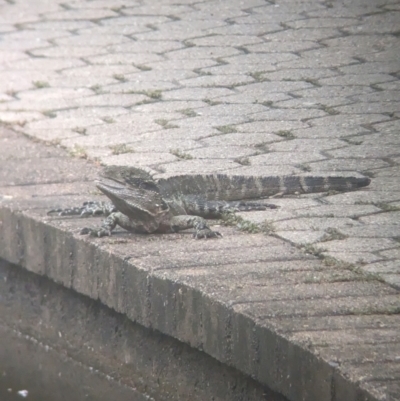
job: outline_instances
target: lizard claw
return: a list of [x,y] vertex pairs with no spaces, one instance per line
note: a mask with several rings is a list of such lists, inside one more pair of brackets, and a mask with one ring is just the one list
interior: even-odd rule
[[89,235],[94,237],[98,237],[111,236],[111,232],[112,231],[101,228],[96,230],[96,229],[89,228],[85,227],[86,228],[82,228],[80,232],[80,235]]
[[217,238],[222,237],[222,234],[216,231],[212,231],[212,230],[208,228],[203,228],[205,229],[198,230],[193,234],[193,238],[197,239],[208,238]]

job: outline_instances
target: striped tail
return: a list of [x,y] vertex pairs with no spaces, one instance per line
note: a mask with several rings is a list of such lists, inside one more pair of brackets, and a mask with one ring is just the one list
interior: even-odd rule
[[259,198],[272,196],[278,194],[312,193],[329,191],[332,190],[341,192],[354,190],[369,185],[371,181],[369,178],[360,175],[322,176],[303,175],[299,176],[246,176],[218,174],[210,175],[182,175],[159,180],[158,184],[163,195],[173,198],[175,194],[190,195],[200,195],[206,200],[224,200],[228,201]]

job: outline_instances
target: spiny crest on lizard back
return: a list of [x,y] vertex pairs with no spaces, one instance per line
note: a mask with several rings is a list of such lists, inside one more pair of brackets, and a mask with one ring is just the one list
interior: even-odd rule
[[175,198],[184,195],[193,195],[198,194],[207,200],[240,200],[271,196],[279,193],[286,194],[323,192],[328,190],[347,191],[369,185],[370,179],[363,176],[337,176],[333,175],[327,176],[302,175],[298,176],[294,175],[280,176],[246,176],[218,174],[211,174],[209,175],[182,175],[159,180],[157,184],[160,188],[161,192],[166,196]]
[[123,183],[132,187],[139,188],[150,191],[159,192],[159,188],[151,175],[147,172],[141,169],[133,167],[113,166],[108,166],[104,168],[101,177],[102,177]]

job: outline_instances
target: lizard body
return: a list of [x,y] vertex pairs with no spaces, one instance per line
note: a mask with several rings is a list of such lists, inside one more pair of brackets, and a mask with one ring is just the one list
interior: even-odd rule
[[96,187],[109,198],[112,203],[96,202],[87,202],[80,208],[50,210],[49,214],[57,213],[61,215],[103,215],[107,216],[100,228],[96,230],[88,228],[83,229],[80,233],[100,236],[111,235],[111,231],[118,225],[131,232],[146,233],[155,233],[174,232],[189,228],[195,228],[194,238],[219,237],[220,233],[210,230],[204,218],[219,218],[222,214],[237,211],[264,210],[277,207],[277,205],[245,201],[246,199],[263,198],[281,194],[307,193],[322,192],[330,190],[339,191],[348,191],[369,185],[371,179],[361,176],[260,176],[230,176],[222,174],[196,175],[183,175],[155,181],[150,174],[138,168],[117,166],[110,166],[105,168],[100,180],[96,181]]

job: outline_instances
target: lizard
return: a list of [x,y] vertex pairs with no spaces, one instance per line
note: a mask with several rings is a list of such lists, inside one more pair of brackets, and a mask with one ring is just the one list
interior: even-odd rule
[[99,237],[108,236],[117,225],[131,232],[148,234],[174,232],[190,228],[194,229],[194,238],[209,238],[222,236],[219,232],[211,230],[205,219],[219,218],[225,213],[258,210],[274,209],[279,206],[273,204],[247,201],[249,199],[272,197],[279,195],[332,191],[351,191],[369,185],[371,180],[361,175],[347,176],[252,176],[217,174],[191,175],[183,175],[155,180],[150,173],[138,168],[122,166],[107,166],[96,183],[97,188],[108,197],[111,202],[86,202],[80,207],[49,210],[48,215],[72,216],[77,215],[83,217],[101,215],[106,217],[99,229],[83,228],[80,233]]

